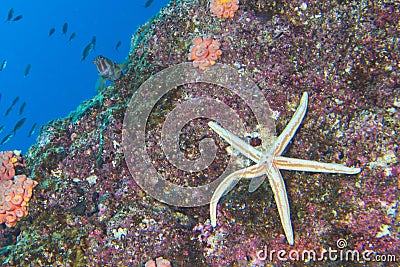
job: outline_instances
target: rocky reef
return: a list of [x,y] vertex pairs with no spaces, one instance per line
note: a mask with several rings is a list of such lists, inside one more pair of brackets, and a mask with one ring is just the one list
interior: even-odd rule
[[[281,1],[242,0],[232,18],[219,18],[210,14],[209,1],[203,0],[174,0],[152,19],[138,29],[132,37],[128,71],[116,82],[82,104],[66,118],[52,121],[43,127],[36,143],[26,156],[26,175],[38,182],[29,205],[29,214],[11,228],[0,226],[0,261],[3,266],[140,266],[159,257],[169,260],[173,266],[320,266],[322,261],[302,259],[301,252],[314,251],[320,256],[324,250],[356,250],[360,252],[359,262],[339,257],[331,261],[326,253],[323,266],[390,266],[395,263],[367,261],[361,257],[363,251],[371,251],[370,259],[400,259],[399,212],[400,175],[398,137],[400,130],[400,4],[383,1]],[[242,181],[220,201],[217,228],[210,227],[208,205],[191,208],[176,207],[158,201],[142,190],[129,172],[122,147],[122,134],[125,111],[132,96],[142,83],[159,71],[188,60],[192,43],[198,37],[211,37],[219,43],[222,53],[216,62],[231,66],[255,81],[265,96],[275,117],[276,132],[280,133],[292,116],[302,93],[306,90],[310,96],[306,117],[284,155],[294,157],[361,167],[363,172],[355,176],[282,171],[289,198],[295,242],[291,247],[285,238],[271,189],[267,182],[253,194],[247,191],[248,181]],[[159,173],[175,183],[194,186],[221,174],[228,162],[227,144],[220,139],[216,141],[218,149],[217,157],[209,169],[194,173],[177,170],[168,161],[159,143],[163,122],[178,103],[201,96],[213,97],[231,107],[246,124],[247,132],[257,133],[257,123],[252,113],[242,99],[225,88],[210,84],[193,83],[180,86],[163,96],[152,111],[146,126],[147,150]],[[206,137],[218,138],[207,126],[207,119],[196,119],[185,125],[180,136],[180,149],[190,158],[196,158],[200,152],[198,141]],[[298,251],[291,254],[292,259],[268,255],[273,250]],[[255,147],[262,142],[255,134],[249,140]]]

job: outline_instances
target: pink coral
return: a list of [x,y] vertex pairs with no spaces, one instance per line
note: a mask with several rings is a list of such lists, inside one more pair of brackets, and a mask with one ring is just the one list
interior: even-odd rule
[[32,195],[32,190],[37,184],[37,182],[23,175],[15,175],[15,167],[20,166],[25,166],[23,159],[19,154],[11,151],[0,152],[0,223],[5,223],[9,227],[14,226],[20,219],[28,214],[26,207]]
[[149,260],[145,265],[145,267],[172,267],[172,266],[169,260],[165,259],[161,257],[159,257],[155,260],[157,261],[151,260]]
[[2,151],[4,152],[0,152],[0,180],[8,180],[13,179],[13,178],[15,174],[15,167],[18,166],[25,166],[25,164],[21,156],[14,153],[15,152],[9,151]]
[[210,37],[203,39],[200,37],[198,37],[192,41],[194,45],[191,49],[191,52],[189,58],[190,60],[194,60],[193,65],[194,67],[198,67],[203,70],[204,70],[215,64],[215,62],[222,53],[221,49],[219,51],[220,44],[218,41],[214,40]]
[[211,0],[210,5],[210,9],[211,13],[219,18],[231,18],[233,17],[235,12],[238,10],[239,0]]

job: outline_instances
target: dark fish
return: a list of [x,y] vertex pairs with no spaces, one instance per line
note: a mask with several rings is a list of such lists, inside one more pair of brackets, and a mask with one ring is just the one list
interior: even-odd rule
[[14,21],[18,21],[22,19],[23,17],[23,15],[19,15],[17,16],[12,20]]
[[14,132],[11,132],[11,133],[4,137],[0,143],[0,147],[1,146],[10,141],[13,136],[14,136]]
[[8,13],[7,20],[5,21],[10,21],[13,16],[14,12],[14,10],[15,9],[11,8]]
[[152,4],[154,0],[147,0],[144,6],[146,8],[147,8]]
[[6,111],[5,116],[8,116],[9,114],[12,110],[15,105],[19,100],[19,99],[18,95],[13,101],[10,106]]
[[69,41],[73,40],[75,38],[76,34],[74,31],[70,36],[69,39]]
[[121,46],[122,42],[120,41],[118,41],[115,48],[116,51],[119,51],[119,47]]
[[93,51],[94,47],[93,43],[92,42],[87,45],[82,53],[82,57],[81,61],[84,61],[89,54],[89,53]]
[[21,128],[24,124],[26,122],[26,118],[23,118],[19,120],[14,127],[13,131],[15,135],[15,132]]
[[17,102],[18,102],[20,98],[17,96],[13,101],[11,105],[12,108]]
[[109,59],[99,55],[93,62],[96,66],[99,74],[100,76],[96,84],[97,93],[98,92],[100,92],[104,87],[106,80],[112,81],[113,82],[119,79],[122,75],[122,71],[127,67],[128,63],[129,62],[121,63],[115,63]]
[[65,22],[63,25],[62,30],[62,31],[65,36],[68,30],[68,23]]
[[34,123],[32,126],[30,131],[29,132],[27,137],[30,137],[35,133],[36,129],[37,123]]
[[7,64],[7,60],[3,60],[3,61],[0,67],[0,71],[4,70],[6,68]]
[[31,129],[28,134],[27,137],[30,137],[35,133],[37,124],[36,122],[32,125]]
[[24,72],[24,77],[26,77],[29,73],[31,68],[31,64],[28,64],[25,69]]
[[91,43],[93,44],[93,50],[95,50],[96,42],[97,41],[96,36],[93,36],[92,39]]
[[12,110],[13,106],[10,106],[6,111],[5,116],[8,116],[9,114]]
[[55,28],[51,28],[49,31],[49,36],[52,36],[55,32]]
[[115,81],[119,79],[121,77],[122,73],[122,66],[119,65],[115,63],[111,60],[103,56],[99,55],[93,62],[96,66],[98,70],[99,75],[103,78],[110,81]]
[[26,106],[26,102],[23,102],[20,107],[19,111],[19,115],[23,115],[22,114]]

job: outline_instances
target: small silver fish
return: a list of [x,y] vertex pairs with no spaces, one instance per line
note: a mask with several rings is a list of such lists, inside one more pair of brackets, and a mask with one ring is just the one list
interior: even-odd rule
[[89,53],[93,51],[94,47],[93,43],[89,43],[85,48],[83,52],[82,53],[82,57],[81,61],[84,61],[89,54]]
[[6,111],[5,116],[8,116],[12,110],[13,106],[10,106]]
[[93,36],[91,42],[93,45],[93,49],[95,49],[96,44],[97,40],[96,36]]
[[22,19],[23,17],[23,15],[19,15],[17,16],[12,20],[14,21],[18,21]]
[[19,115],[23,115],[22,114],[26,106],[26,102],[23,102],[20,107],[19,111]]
[[76,34],[74,31],[70,36],[68,42],[69,40],[69,42],[75,38]]
[[144,6],[146,8],[147,8],[152,4],[154,0],[147,0]]
[[12,106],[14,106],[19,100],[20,99],[18,95],[17,97],[15,97],[11,105]]
[[14,10],[15,9],[11,8],[8,13],[7,20],[5,21],[10,21],[13,16],[14,12]]
[[24,72],[24,77],[26,77],[29,73],[31,68],[31,64],[28,64],[25,69]]
[[29,132],[27,137],[30,137],[35,133],[37,124],[36,121],[32,126],[30,131]]
[[68,30],[68,23],[65,22],[63,25],[62,30],[62,32],[65,36]]
[[5,143],[9,142],[14,135],[14,134],[12,131],[11,133],[4,137],[0,143],[0,146],[4,145]]
[[120,41],[118,41],[115,48],[116,51],[119,51],[119,47],[121,46],[122,42]]
[[53,35],[55,31],[55,28],[51,28],[49,31],[49,37]]
[[7,60],[3,60],[3,61],[0,67],[0,71],[4,70],[6,68],[7,64]]
[[26,118],[22,118],[22,119],[18,121],[14,127],[13,131],[14,133],[15,134],[17,130],[18,130],[23,126],[26,121]]
[[8,116],[17,102],[19,101],[19,97],[18,96],[16,97],[15,98],[9,107],[6,111],[5,116]]

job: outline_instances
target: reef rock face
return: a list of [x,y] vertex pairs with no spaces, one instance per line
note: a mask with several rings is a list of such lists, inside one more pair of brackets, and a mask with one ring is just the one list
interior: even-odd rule
[[[12,228],[1,227],[0,241],[2,266],[142,266],[153,259],[161,257],[170,261],[172,266],[299,266],[307,262],[311,266],[322,263],[300,258],[303,251],[315,251],[319,257],[324,249],[374,251],[368,256],[392,255],[400,259],[399,218],[399,159],[398,136],[400,129],[400,65],[399,36],[400,6],[379,1],[280,1],[242,0],[233,18],[220,18],[210,15],[209,1],[201,0],[172,2],[133,35],[129,69],[122,78],[82,105],[67,118],[53,121],[43,127],[37,142],[26,156],[29,176],[38,182],[29,206],[29,215]],[[277,134],[284,128],[297,106],[302,92],[307,91],[310,95],[307,115],[284,156],[294,157],[361,167],[363,171],[357,175],[342,175],[283,172],[289,198],[295,241],[294,247],[287,244],[271,189],[267,181],[254,193],[247,192],[248,182],[242,181],[220,201],[217,228],[210,227],[208,205],[192,208],[182,208],[162,203],[143,191],[129,172],[122,147],[122,132],[125,110],[134,92],[152,75],[171,66],[188,61],[192,41],[199,37],[211,37],[219,43],[222,53],[216,62],[231,66],[255,81],[265,96],[274,115]],[[256,119],[242,99],[225,88],[210,84],[193,83],[178,87],[163,97],[154,108],[146,126],[147,150],[157,171],[176,184],[195,186],[219,176],[228,162],[227,145],[208,128],[205,118],[191,121],[181,130],[180,149],[191,159],[200,155],[198,142],[207,136],[216,139],[218,152],[212,168],[195,173],[176,170],[166,157],[158,141],[166,117],[179,103],[201,96],[210,96],[230,106],[245,122],[251,145],[260,145]],[[298,259],[282,259],[268,252],[282,250],[299,252]],[[331,266],[342,266],[344,261],[324,259]],[[360,256],[360,262],[375,267],[376,263],[368,262]]]

